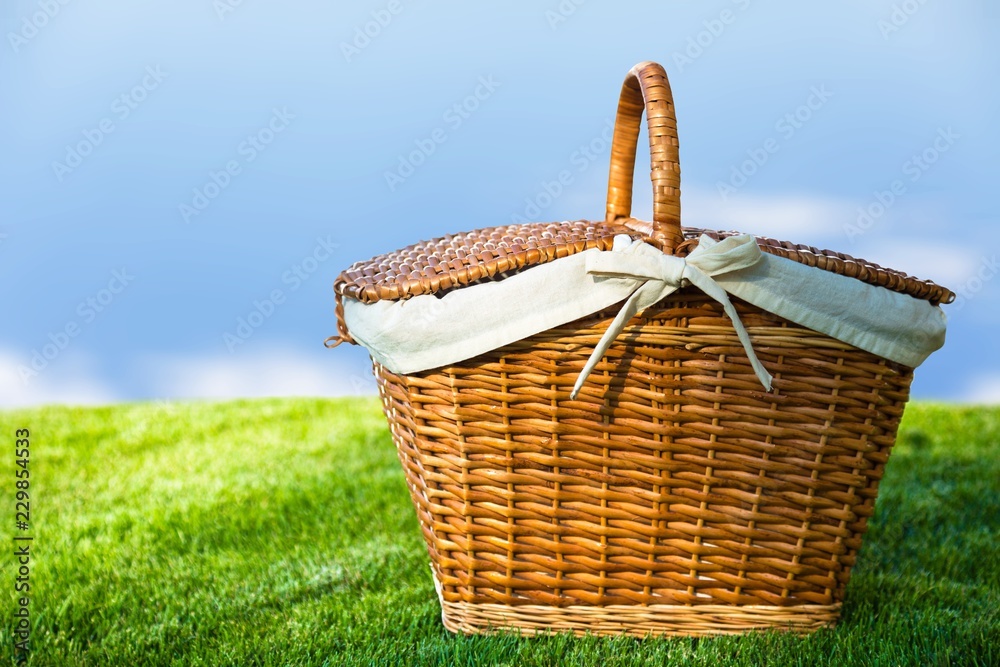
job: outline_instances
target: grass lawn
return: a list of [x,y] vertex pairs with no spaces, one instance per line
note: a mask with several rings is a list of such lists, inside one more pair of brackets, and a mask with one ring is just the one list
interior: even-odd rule
[[[426,555],[383,416],[375,399],[309,400],[286,399],[224,403],[146,404],[96,408],[53,407],[0,413],[0,433],[6,438],[2,495],[7,513],[0,534],[7,555],[14,535],[14,432],[19,428],[31,429],[31,530],[31,563],[32,665],[515,665],[1000,665],[1000,409],[913,404],[908,409],[838,627],[803,638],[776,633],[714,639],[635,640],[556,637],[455,637],[442,628]],[[16,565],[12,554],[1,557],[3,661],[12,660]]]

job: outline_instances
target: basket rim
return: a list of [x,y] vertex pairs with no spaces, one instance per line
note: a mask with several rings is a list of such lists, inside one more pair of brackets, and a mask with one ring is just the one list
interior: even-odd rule
[[[355,263],[340,273],[333,286],[338,299],[345,297],[369,304],[384,300],[400,300],[427,294],[437,295],[482,281],[502,279],[505,275],[590,249],[610,250],[615,236],[623,233],[656,245],[656,239],[650,239],[651,223],[629,218],[610,222],[581,220],[557,222],[534,222],[491,227],[441,236]],[[957,297],[952,291],[935,283],[843,253],[755,235],[759,247],[764,252],[928,301],[933,305],[952,302]],[[685,241],[673,251],[677,256],[686,256],[694,247],[702,233],[719,240],[741,233],[682,226]]]

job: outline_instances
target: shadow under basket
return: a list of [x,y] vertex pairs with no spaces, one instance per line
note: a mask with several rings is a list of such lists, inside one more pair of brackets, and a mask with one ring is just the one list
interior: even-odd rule
[[568,398],[570,388],[615,312],[607,312],[543,333],[457,366],[400,376],[375,363],[380,394],[430,555],[445,626],[452,631],[481,632],[494,628],[602,634],[716,634],[770,628],[807,632],[835,623],[907,397],[913,371],[735,300],[761,359],[774,374],[774,393],[764,393],[721,306],[690,287],[632,319],[573,401]]
[[[557,306],[543,311],[526,298],[464,296],[482,307],[473,318],[467,305],[451,311],[459,325],[432,310],[477,290],[506,289],[549,271],[548,262],[574,261],[646,260],[641,286],[608,308],[603,304],[530,332],[427,365],[398,366],[369,342],[381,399],[428,549],[445,628],[466,633],[506,630],[635,635],[710,635],[776,628],[804,633],[835,624],[909,393],[914,368],[887,359],[923,361],[887,350],[906,332],[926,332],[926,355],[943,344],[945,319],[938,306],[955,296],[940,286],[850,256],[765,238],[681,227],[676,121],[667,77],[660,66],[644,62],[631,70],[621,91],[612,148],[605,220],[508,225],[441,237],[350,266],[336,281],[338,332],[328,343],[371,341],[359,318],[366,309],[379,334],[392,331],[421,351],[443,336],[499,332],[515,315],[537,322],[542,315],[583,303],[582,294],[545,283]],[[730,298],[700,268],[735,250],[760,254],[750,266],[791,267],[802,279],[742,281],[781,294],[777,301]],[[637,136],[644,112],[648,120],[654,205],[652,224],[630,217]],[[803,326],[792,321],[816,322],[786,309],[787,302],[815,295],[834,312],[834,324]],[[865,340],[843,333],[850,310],[859,315]],[[633,309],[631,305],[654,280],[670,286]],[[428,322],[410,317],[430,302],[432,335],[413,333]],[[881,348],[865,338],[878,328],[890,342]]]

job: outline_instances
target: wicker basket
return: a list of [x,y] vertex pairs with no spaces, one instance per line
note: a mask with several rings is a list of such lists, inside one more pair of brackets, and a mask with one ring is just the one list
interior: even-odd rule
[[[721,634],[773,627],[804,632],[834,625],[908,395],[913,370],[733,299],[761,361],[774,376],[772,392],[762,390],[724,308],[697,289],[688,286],[631,319],[573,400],[569,390],[618,309],[601,312],[450,366],[401,376],[375,362],[379,391],[428,549],[446,628],[468,633],[507,628],[601,634]],[[674,108],[665,72],[654,63],[633,67],[622,88],[613,142],[606,220],[506,226],[444,237],[353,265],[335,282],[339,334],[327,343],[353,342],[343,317],[343,299],[371,303],[459,289],[591,248],[608,249],[615,234],[639,235],[665,252],[684,257],[704,231],[680,227],[678,154]],[[947,289],[845,255],[759,237],[760,250],[938,304],[955,298]],[[655,207],[652,225],[630,218],[632,178],[643,109],[648,119]],[[716,239],[733,233],[707,232]]]

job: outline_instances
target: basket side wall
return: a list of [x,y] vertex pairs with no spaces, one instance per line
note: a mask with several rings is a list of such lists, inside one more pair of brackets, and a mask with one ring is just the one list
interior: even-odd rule
[[831,606],[841,602],[908,395],[913,371],[734,300],[762,361],[775,378],[773,393],[764,393],[721,306],[692,290],[683,290],[633,319],[591,375],[577,399],[569,400],[569,390],[614,313],[609,311],[540,334],[456,366],[401,377],[375,364],[383,404],[445,603],[518,606],[699,605]]

